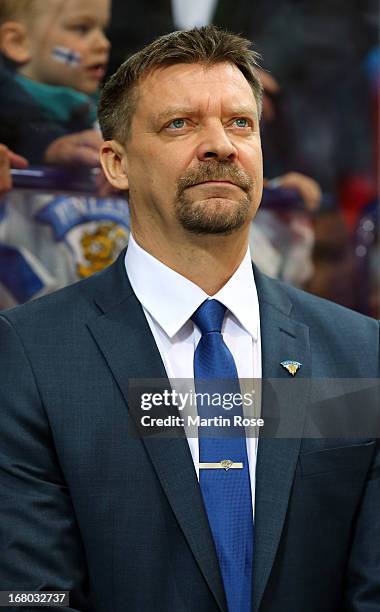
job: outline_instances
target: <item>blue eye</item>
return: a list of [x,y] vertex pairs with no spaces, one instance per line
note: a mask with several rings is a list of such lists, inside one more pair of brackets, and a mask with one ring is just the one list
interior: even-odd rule
[[247,119],[243,118],[238,118],[233,122],[240,128],[250,127],[249,126],[249,122]]
[[73,31],[78,33],[82,35],[86,35],[90,30],[91,28],[89,25],[85,24],[75,24],[77,25],[73,25],[69,28]]
[[183,119],[174,119],[168,126],[169,128],[180,129],[184,127],[185,125],[185,120]]

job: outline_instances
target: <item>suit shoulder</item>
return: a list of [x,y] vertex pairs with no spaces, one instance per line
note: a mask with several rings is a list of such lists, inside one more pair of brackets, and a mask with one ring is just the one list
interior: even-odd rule
[[[108,268],[92,276],[65,287],[45,296],[37,298],[29,302],[1,312],[1,317],[7,319],[13,326],[36,324],[50,326],[53,321],[59,321],[62,326],[66,324],[72,319],[78,322],[100,314],[100,311],[96,304],[97,296],[108,295],[113,292],[112,279],[114,275],[113,265]],[[118,292],[117,285],[114,292]]]
[[11,324],[16,326],[31,321],[45,320],[46,324],[51,319],[55,317],[60,318],[61,321],[67,317],[70,312],[75,311],[77,316],[80,317],[81,305],[85,302],[81,284],[87,282],[87,279],[66,287],[65,287],[45,296],[37,298],[31,301],[0,312],[1,317],[7,319]]
[[92,313],[95,316],[101,314],[103,305],[106,310],[122,301],[132,292],[126,273],[124,263],[125,249],[115,262],[105,269],[93,275],[45,296],[38,298],[27,303],[5,311],[0,314],[14,324],[39,321],[48,323],[53,320],[59,320],[62,324],[73,319],[80,321],[84,319],[88,320]]
[[350,328],[358,330],[379,331],[379,322],[375,319],[367,316],[341,305],[320,297],[311,294],[281,282],[282,287],[287,293],[293,304],[294,310],[300,317],[311,322],[318,322],[325,325],[333,325],[336,327],[345,329]]
[[315,296],[281,281],[269,278],[256,270],[255,275],[259,298],[262,303],[269,302],[276,308],[294,318],[308,327],[311,331],[324,337],[336,337],[345,338],[349,337],[354,341],[360,343],[364,340],[378,347],[379,341],[379,324],[377,320],[320,297]]

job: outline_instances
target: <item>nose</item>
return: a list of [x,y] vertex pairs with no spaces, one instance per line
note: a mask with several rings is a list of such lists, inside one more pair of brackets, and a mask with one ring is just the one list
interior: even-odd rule
[[229,138],[222,124],[210,126],[202,131],[202,137],[197,149],[197,156],[200,161],[206,161],[212,159],[214,159],[218,161],[227,160],[232,162],[236,160],[238,154],[237,149],[233,143]]
[[96,35],[95,44],[96,48],[98,51],[107,52],[110,50],[110,46],[111,46],[110,42],[103,30],[99,29]]

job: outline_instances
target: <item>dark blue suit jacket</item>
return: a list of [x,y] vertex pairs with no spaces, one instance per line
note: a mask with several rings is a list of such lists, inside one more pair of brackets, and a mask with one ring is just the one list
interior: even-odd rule
[[[166,377],[165,369],[141,307],[129,285],[122,256],[110,269],[57,293],[8,312],[0,316],[0,590],[71,590],[70,610],[105,612],[226,612],[225,598],[216,555],[187,441],[181,432],[169,439],[141,438],[129,435],[133,425],[128,415],[127,395],[128,379]],[[294,382],[280,364],[286,357],[303,363],[299,374],[305,382],[289,402],[288,390],[278,392],[275,400],[264,392],[262,414],[285,431],[289,425],[289,437],[263,437],[259,442],[256,479],[253,603],[253,612],[372,612],[380,610],[380,451],[375,435],[358,438],[302,438],[311,403],[308,380],[322,378],[377,378],[379,365],[379,327],[377,322],[267,278],[255,271],[260,303],[264,378]]]

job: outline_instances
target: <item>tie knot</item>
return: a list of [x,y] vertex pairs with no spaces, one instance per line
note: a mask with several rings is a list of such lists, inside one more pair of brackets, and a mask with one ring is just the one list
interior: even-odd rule
[[207,300],[200,305],[200,306],[194,313],[191,318],[193,322],[197,325],[203,335],[204,334],[212,332],[221,332],[222,325],[226,310],[226,307],[217,300]]

